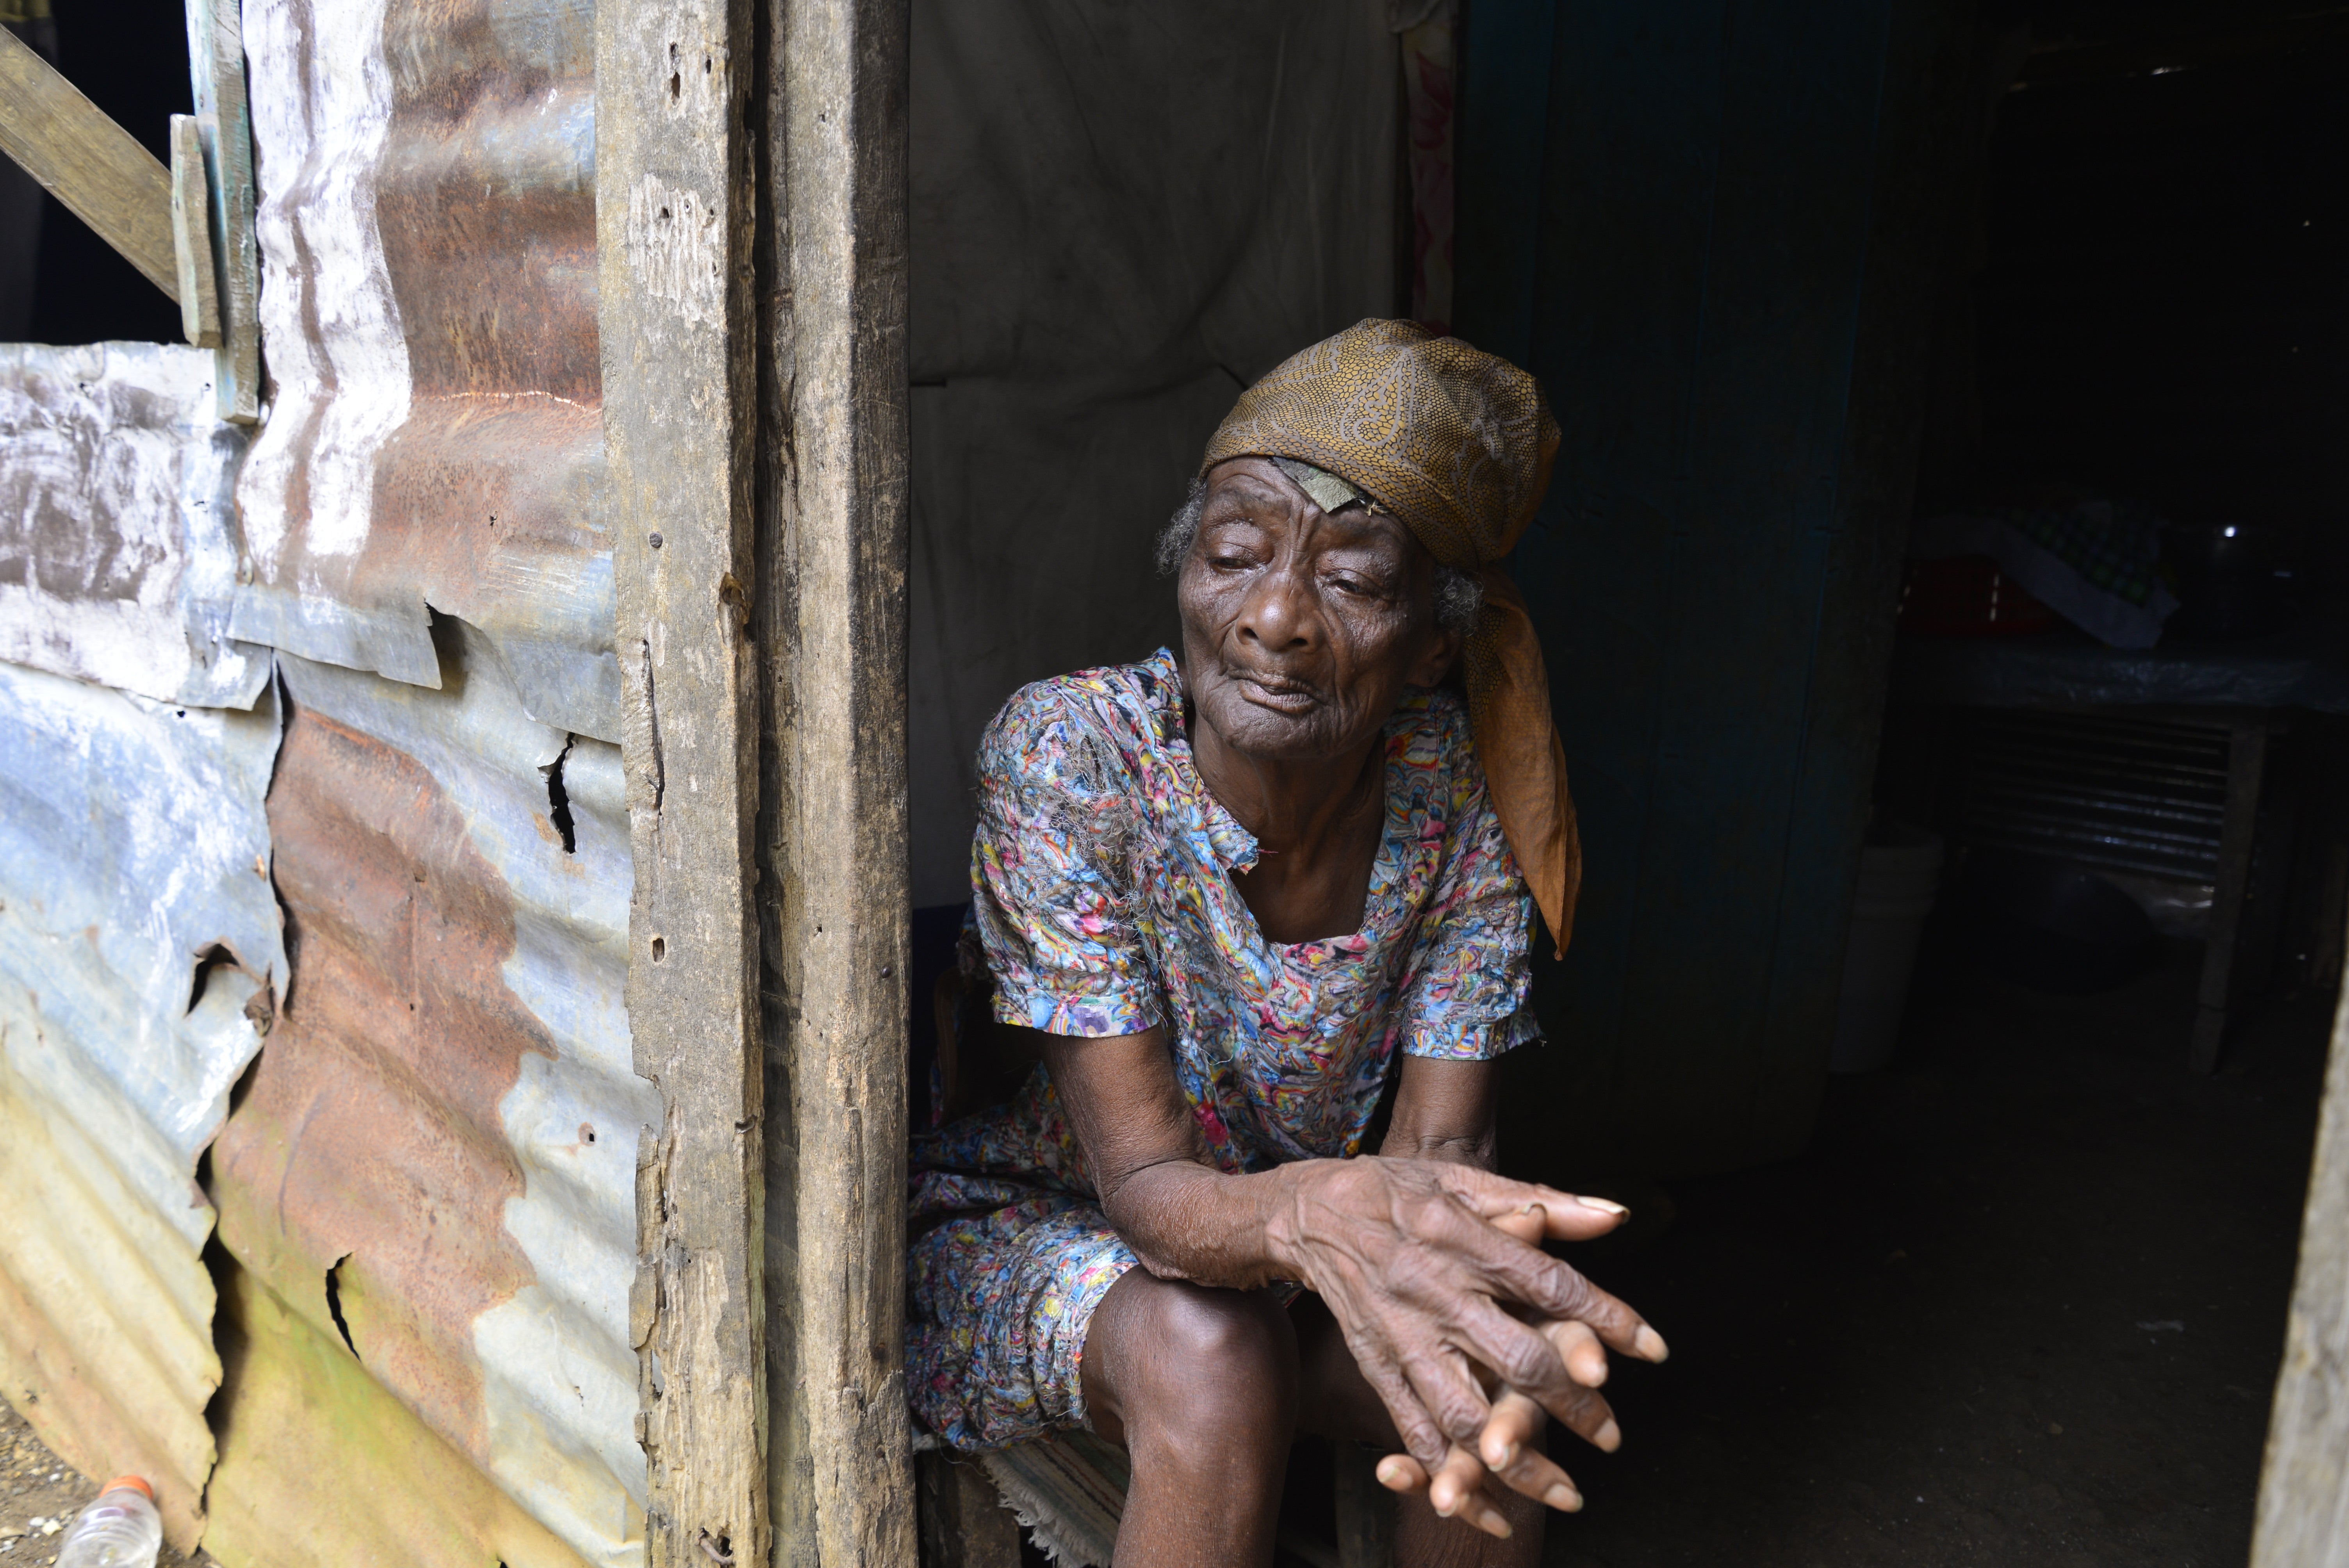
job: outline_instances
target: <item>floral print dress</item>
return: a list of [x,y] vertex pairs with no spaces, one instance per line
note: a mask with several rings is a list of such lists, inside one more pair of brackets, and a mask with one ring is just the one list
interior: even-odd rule
[[[1137,663],[1087,671],[1028,686],[1011,698],[983,738],[973,871],[976,923],[1002,1021],[1072,1037],[1106,1037],[1163,1026],[1212,1160],[1235,1174],[1297,1160],[1355,1155],[1398,1054],[1484,1060],[1538,1036],[1526,1003],[1533,905],[1486,797],[1462,699],[1448,691],[1413,691],[1386,726],[1386,819],[1358,933],[1289,945],[1266,941],[1230,876],[1255,864],[1257,844],[1206,789],[1186,738],[1183,678],[1171,652]],[[912,1408],[926,1429],[959,1449],[999,1449],[1085,1419],[1079,1369],[1087,1325],[1103,1294],[1137,1261],[1101,1211],[1083,1160],[1040,1066],[1013,1099],[913,1140],[909,1382]]]

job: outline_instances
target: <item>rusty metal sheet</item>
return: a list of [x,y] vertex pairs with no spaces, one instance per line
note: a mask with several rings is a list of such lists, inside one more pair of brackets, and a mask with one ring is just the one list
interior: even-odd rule
[[243,11],[259,186],[263,331],[274,398],[237,487],[251,568],[233,605],[234,634],[322,661],[433,688],[442,675],[429,637],[428,606],[480,627],[509,669],[529,713],[559,729],[617,741],[619,675],[611,649],[614,593],[603,484],[593,180],[592,0],[249,0]]
[[467,1456],[454,1449],[371,1377],[330,1327],[322,1331],[232,1262],[224,1272],[220,1334],[225,1367],[219,1462],[208,1497],[210,1518],[204,1543],[212,1559],[233,1568],[584,1568],[581,1558],[512,1501]]
[[636,1255],[635,1167],[639,1129],[660,1122],[658,1091],[633,1073],[623,993],[631,868],[617,748],[533,721],[488,635],[447,619],[437,624],[439,691],[282,655],[290,714],[269,805],[278,885],[295,936],[298,980],[242,1103],[213,1151],[222,1238],[232,1254],[322,1336],[345,1336],[359,1363],[391,1394],[587,1562],[607,1568],[641,1562],[645,1460],[634,1437],[637,1377],[626,1312]]
[[0,344],[0,659],[181,704],[250,708],[268,675],[266,650],[233,640],[228,633],[237,561],[231,522],[231,489],[246,433],[216,417],[212,352],[159,344],[114,343],[67,347]]
[[275,704],[265,696],[248,712],[163,705],[66,678],[0,664],[0,1380],[53,1447],[86,1473],[149,1475],[174,1541],[192,1543],[214,1448],[203,1412],[221,1375],[211,1336],[214,1289],[200,1256],[215,1218],[195,1181],[199,1158],[225,1117],[231,1088],[260,1046],[254,1014],[265,1017],[287,969],[269,876],[264,802],[280,729]]

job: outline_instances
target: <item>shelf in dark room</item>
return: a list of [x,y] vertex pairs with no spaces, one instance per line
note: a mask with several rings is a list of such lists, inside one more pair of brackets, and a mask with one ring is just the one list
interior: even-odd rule
[[2283,633],[2250,642],[2169,642],[2144,651],[2111,648],[2069,627],[2008,636],[1900,636],[1895,644],[1890,686],[1892,703],[2004,707],[2168,707],[2261,709],[2293,708],[2349,715],[2349,617],[2311,615]]

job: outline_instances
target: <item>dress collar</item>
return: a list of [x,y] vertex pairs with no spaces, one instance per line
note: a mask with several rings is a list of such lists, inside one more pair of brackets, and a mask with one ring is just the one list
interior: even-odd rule
[[[1203,840],[1207,857],[1225,876],[1222,892],[1244,913],[1245,903],[1228,873],[1251,870],[1258,859],[1259,842],[1213,794],[1198,770],[1183,717],[1187,691],[1172,649],[1163,647],[1139,666],[1152,707],[1157,737],[1182,792],[1188,799],[1195,832]],[[1409,809],[1410,771],[1405,757],[1410,732],[1425,721],[1425,704],[1415,692],[1402,701],[1384,729],[1384,817],[1360,928],[1353,934],[1293,944],[1271,944],[1257,933],[1257,941],[1268,949],[1298,951],[1373,943],[1385,923],[1407,859],[1416,845]],[[1251,912],[1245,927],[1256,930]]]

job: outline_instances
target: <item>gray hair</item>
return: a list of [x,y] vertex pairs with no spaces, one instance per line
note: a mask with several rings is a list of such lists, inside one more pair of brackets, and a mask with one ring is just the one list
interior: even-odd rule
[[[1484,603],[1481,583],[1468,573],[1439,563],[1434,568],[1434,607],[1437,623],[1444,630],[1465,635],[1473,629]],[[1176,573],[1193,548],[1202,520],[1208,490],[1205,478],[1194,480],[1185,498],[1158,534],[1154,551],[1155,564],[1162,576]]]

